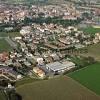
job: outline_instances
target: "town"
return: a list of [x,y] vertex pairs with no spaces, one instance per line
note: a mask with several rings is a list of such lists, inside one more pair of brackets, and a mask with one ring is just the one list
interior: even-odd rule
[[[92,64],[96,63],[98,61],[92,56],[88,55],[88,49],[87,49],[89,46],[96,45],[100,43],[100,8],[92,5],[95,3],[93,2],[88,6],[85,4],[83,2],[81,7],[78,3],[71,3],[76,1],[72,1],[72,2],[67,4],[53,5],[52,4],[48,5],[33,5],[29,6],[20,4],[21,5],[11,4],[9,5],[2,3],[0,5],[0,56],[0,81],[2,81],[7,80],[8,84],[8,88],[10,87],[15,88],[10,84],[14,83],[18,82],[28,77],[32,80],[40,80],[51,79],[65,75],[68,73],[76,71],[81,69]],[[83,29],[88,27],[99,30],[92,34],[91,34],[81,29]],[[4,41],[4,45],[1,45],[2,41]],[[1,48],[2,47],[6,47],[6,48],[5,50]],[[6,46],[6,41],[8,45],[7,47]],[[86,54],[88,56],[83,56]],[[81,62],[83,63],[78,63]]]

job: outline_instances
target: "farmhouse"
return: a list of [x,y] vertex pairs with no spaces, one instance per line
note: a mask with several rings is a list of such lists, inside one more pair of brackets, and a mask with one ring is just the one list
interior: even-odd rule
[[68,62],[59,63],[61,62],[55,62],[47,64],[46,67],[49,71],[54,72],[56,75],[56,73],[59,74],[64,73],[66,71],[70,70],[70,69],[75,67],[75,64],[71,62],[67,61]]

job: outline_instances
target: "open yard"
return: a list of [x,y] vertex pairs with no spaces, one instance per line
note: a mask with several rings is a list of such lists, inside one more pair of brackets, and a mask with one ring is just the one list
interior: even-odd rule
[[100,43],[98,44],[91,45],[87,47],[88,51],[88,53],[81,54],[84,56],[89,56],[93,57],[98,61],[100,61]]
[[88,88],[96,93],[100,95],[100,63],[98,63],[88,66],[85,68],[78,71],[73,72],[68,75],[69,76],[80,83]]
[[13,50],[12,49],[12,47],[10,47],[10,46],[5,39],[0,39],[0,52],[9,51]]
[[66,76],[62,77],[56,78],[48,80],[47,80],[36,82],[31,83],[24,85],[20,85],[22,86],[17,87],[17,92],[22,96],[23,100],[100,100],[100,97],[95,94],[75,81],[70,78]]

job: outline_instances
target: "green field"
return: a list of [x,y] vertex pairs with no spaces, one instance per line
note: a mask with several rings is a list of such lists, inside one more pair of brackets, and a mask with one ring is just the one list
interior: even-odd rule
[[41,81],[37,82],[30,83],[25,85],[22,85],[17,88],[17,92],[23,97],[23,100],[100,100],[100,97],[95,94],[75,81],[68,77],[64,76],[65,77],[62,77],[46,80]]
[[81,30],[85,33],[93,34],[98,33],[100,33],[100,28],[88,27]]
[[13,37],[20,36],[20,32],[0,32],[0,37],[9,37],[7,36]]
[[3,32],[0,32],[0,37],[7,37],[8,36],[7,33]]
[[98,63],[91,65],[86,67],[86,68],[83,69],[69,74],[68,76],[69,76],[80,83],[88,88],[96,93],[100,95],[100,63]]
[[12,47],[7,43],[5,39],[0,39],[0,52],[9,51],[13,50],[12,49]]
[[2,90],[0,90],[0,100],[6,100],[6,98]]

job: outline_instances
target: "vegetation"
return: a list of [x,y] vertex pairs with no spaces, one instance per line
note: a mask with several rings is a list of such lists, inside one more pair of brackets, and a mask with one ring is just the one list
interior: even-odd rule
[[98,96],[91,92],[87,89],[82,86],[73,80],[65,76],[64,77],[56,78],[48,80],[37,82],[29,84],[27,84],[23,86],[17,88],[17,92],[24,98],[21,99],[26,100],[66,100],[64,99],[69,100],[99,100],[100,98]]
[[20,36],[20,32],[8,32],[5,34],[8,34],[8,36],[13,37],[15,37]]
[[100,95],[100,76],[99,78],[100,74],[100,63],[98,63],[90,65],[85,68],[78,71],[73,72],[68,75],[69,76],[79,82],[83,85],[90,89],[96,93]]
[[4,94],[3,90],[0,90],[0,100],[6,100],[5,94]]
[[43,23],[48,23],[46,24],[52,23],[60,25],[63,25],[64,27],[68,26],[80,24],[79,23],[83,20],[79,18],[76,20],[65,20],[58,17],[51,18],[51,17],[46,18],[40,17],[35,19],[34,18],[33,22],[42,24]]
[[94,35],[96,33],[100,33],[100,28],[88,27],[81,30],[85,33],[88,33]]
[[39,81],[39,79],[35,79],[27,77],[25,78],[23,78],[23,79],[16,82],[16,87],[23,86],[23,85],[35,82]]
[[9,37],[7,36],[13,37],[20,36],[20,32],[0,32],[0,37]]
[[98,44],[91,45],[87,47],[88,51],[88,53],[84,53],[81,55],[86,56],[90,56],[95,58],[95,60],[100,61],[100,43]]
[[8,51],[8,52],[12,50],[12,47],[7,43],[5,39],[0,39],[0,52]]
[[73,61],[76,65],[78,69],[79,69],[88,65],[92,64],[96,62],[93,57],[88,56],[90,57],[77,56],[73,56],[75,57],[71,57],[71,61]]

